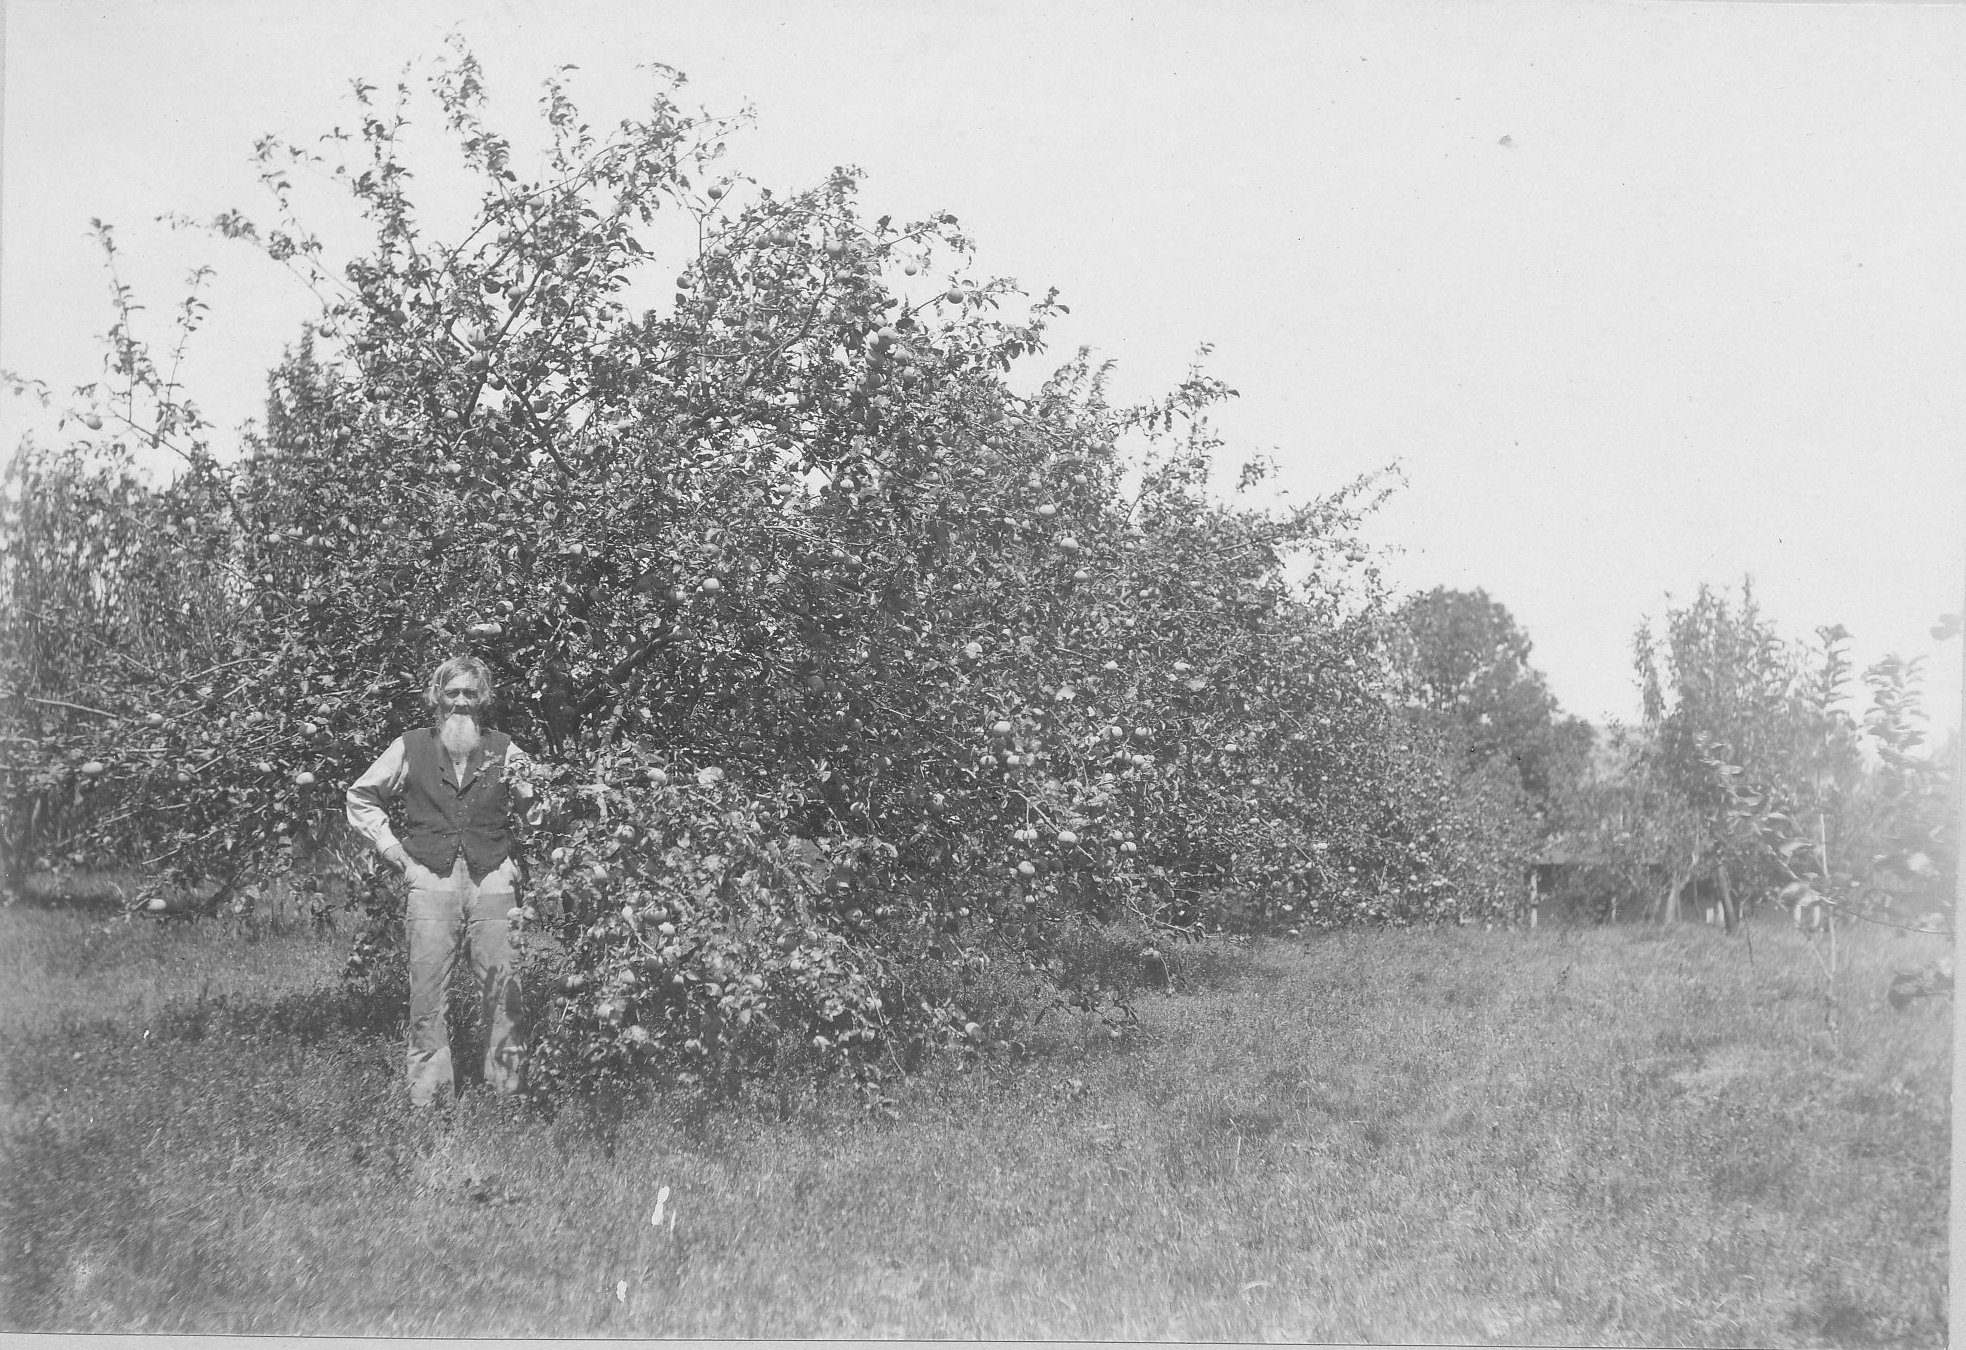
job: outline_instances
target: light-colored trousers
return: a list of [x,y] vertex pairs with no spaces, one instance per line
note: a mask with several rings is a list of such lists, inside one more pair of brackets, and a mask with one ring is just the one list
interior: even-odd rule
[[484,1079],[498,1093],[518,1090],[523,1049],[519,982],[512,968],[508,913],[516,902],[516,863],[509,859],[474,884],[462,855],[447,878],[411,862],[407,918],[410,976],[410,1015],[407,1054],[407,1073],[412,1105],[428,1105],[454,1090],[454,1073],[446,1024],[446,998],[462,935],[466,937],[487,1038]]

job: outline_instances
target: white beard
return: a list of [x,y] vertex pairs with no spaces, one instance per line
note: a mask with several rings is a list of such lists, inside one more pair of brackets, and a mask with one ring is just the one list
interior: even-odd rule
[[443,715],[438,726],[440,742],[451,756],[462,759],[476,749],[481,739],[481,732],[476,718],[469,714],[456,713]]

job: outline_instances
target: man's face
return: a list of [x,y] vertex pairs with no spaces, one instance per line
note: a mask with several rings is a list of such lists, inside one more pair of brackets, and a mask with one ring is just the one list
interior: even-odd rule
[[461,714],[477,716],[485,701],[485,692],[480,684],[468,675],[457,675],[452,678],[440,692],[440,709],[446,716]]

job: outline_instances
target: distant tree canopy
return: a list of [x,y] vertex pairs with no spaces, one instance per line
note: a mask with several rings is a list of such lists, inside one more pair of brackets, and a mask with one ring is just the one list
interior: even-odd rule
[[1592,744],[1592,731],[1583,720],[1563,715],[1541,672],[1530,664],[1531,641],[1506,608],[1479,588],[1471,592],[1438,587],[1411,597],[1393,614],[1387,635],[1395,677],[1408,706],[1424,710],[1452,729],[1464,748],[1468,768],[1473,769],[1500,757],[1513,765],[1523,791],[1538,802],[1548,801],[1557,778],[1580,771]]

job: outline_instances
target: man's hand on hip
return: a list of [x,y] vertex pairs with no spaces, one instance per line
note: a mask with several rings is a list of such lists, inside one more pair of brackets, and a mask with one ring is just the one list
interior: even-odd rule
[[436,876],[410,858],[405,849],[399,843],[383,853],[382,857],[402,875],[413,886],[417,885],[419,872],[428,875],[433,882],[437,880]]

